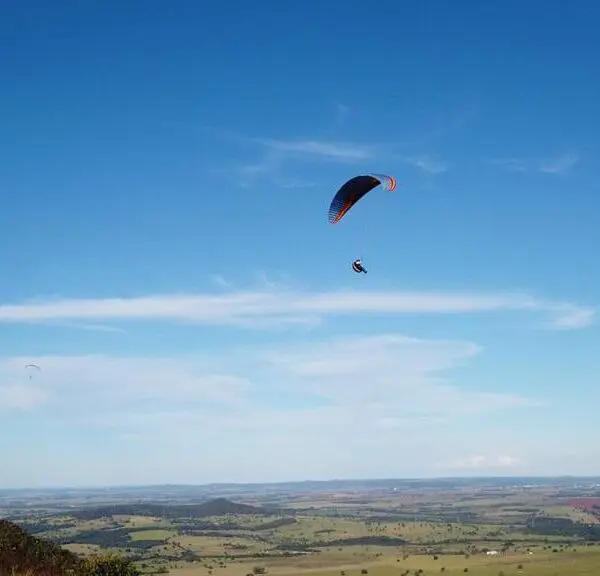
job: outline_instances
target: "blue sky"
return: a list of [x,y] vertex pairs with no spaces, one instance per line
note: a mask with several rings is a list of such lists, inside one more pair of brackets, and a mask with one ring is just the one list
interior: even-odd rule
[[[541,474],[600,474],[597,299],[600,288],[598,248],[600,85],[598,73],[600,4],[553,1],[307,2],[4,1],[0,26],[0,176],[0,460],[0,487],[175,482],[252,481],[344,477]],[[336,226],[327,224],[327,208],[338,186],[351,176],[369,171],[395,175],[400,186],[391,194],[377,188]],[[370,274],[354,275],[349,263],[361,256]],[[30,378],[23,366],[32,361],[43,367]]]

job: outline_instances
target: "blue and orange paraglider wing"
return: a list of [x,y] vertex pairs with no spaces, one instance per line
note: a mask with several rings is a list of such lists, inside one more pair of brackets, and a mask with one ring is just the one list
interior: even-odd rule
[[384,189],[392,192],[396,187],[396,179],[391,176],[374,174],[372,175],[362,175],[354,177],[343,184],[334,197],[329,208],[328,217],[329,223],[333,224],[338,223],[351,208],[363,197],[374,188],[381,184]]

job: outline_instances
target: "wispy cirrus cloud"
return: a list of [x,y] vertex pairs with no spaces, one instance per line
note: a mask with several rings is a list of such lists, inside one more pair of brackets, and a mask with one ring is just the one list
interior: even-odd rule
[[[479,346],[470,341],[418,339],[394,333],[371,336],[340,336],[303,343],[255,345],[208,355],[202,351],[178,356],[147,356],[76,355],[0,358],[0,429],[17,407],[15,418],[24,418],[23,409],[35,410],[36,424],[50,430],[77,431],[77,437],[102,435],[106,450],[90,451],[63,464],[64,444],[54,443],[40,448],[53,463],[38,470],[40,482],[52,477],[84,481],[109,481],[107,471],[118,471],[120,482],[134,482],[136,470],[144,470],[146,483],[162,480],[156,474],[170,475],[170,480],[206,479],[207,469],[217,477],[243,481],[260,469],[261,480],[290,476],[367,476],[374,469],[387,473],[390,449],[421,473],[444,455],[459,458],[466,445],[452,437],[452,424],[508,411],[539,409],[540,401],[525,396],[463,388],[452,380],[452,371],[482,352]],[[27,381],[22,368],[24,361],[34,361],[44,369],[38,378]],[[12,473],[19,466],[18,449],[5,463]],[[205,445],[206,434],[220,438],[218,443]],[[189,458],[190,452],[202,448],[202,458]],[[99,460],[106,464],[97,477],[95,468]],[[479,438],[466,449],[479,449]],[[250,453],[254,466],[243,466]],[[224,462],[236,462],[225,473]],[[189,469],[180,463],[194,461]],[[285,457],[294,452],[293,463]],[[440,437],[440,426],[447,431]]]
[[377,148],[372,145],[357,143],[350,141],[315,139],[282,139],[256,138],[252,140],[259,147],[255,159],[244,164],[239,168],[240,181],[243,186],[251,185],[256,177],[262,177],[267,176],[283,187],[290,187],[290,181],[294,188],[315,186],[313,182],[289,176],[289,168],[291,163],[308,162],[331,162],[349,164],[365,161],[374,157]]
[[401,158],[403,161],[429,174],[439,174],[449,170],[449,163],[445,162],[434,156],[426,155],[418,155],[416,156],[409,156]]
[[94,332],[120,333],[124,333],[124,329],[114,326],[92,323],[94,324],[88,324],[80,322],[72,323],[59,321],[54,324],[59,327],[74,328]]
[[504,167],[506,170],[514,172],[537,172],[551,174],[562,174],[566,172],[576,165],[579,161],[579,156],[574,153],[566,153],[557,157],[539,158],[500,158],[491,160],[491,163]]
[[[44,403],[49,399],[50,395],[44,388],[34,383],[21,381],[14,378],[13,381],[6,379],[0,379],[0,411],[4,410],[21,409],[26,410]],[[22,377],[23,367],[23,363],[18,367]],[[16,374],[16,369],[12,371]]]
[[277,139],[257,139],[257,142],[269,150],[275,151],[283,155],[300,157],[305,156],[319,157],[319,158],[341,162],[355,161],[368,159],[374,156],[374,147],[369,145],[343,141],[308,139],[291,139],[287,140]]
[[335,119],[337,124],[340,125],[344,124],[351,112],[351,108],[348,106],[340,102],[337,102],[335,108]]
[[[408,144],[399,142],[332,137],[295,137],[281,138],[232,136],[228,133],[226,136],[257,147],[254,158],[239,167],[240,182],[242,186],[251,185],[258,176],[262,177],[267,176],[281,186],[285,187],[286,182],[290,181],[288,175],[293,172],[292,164],[319,162],[325,163],[359,164],[364,167],[369,161],[377,159],[379,162],[385,159],[391,164],[400,161],[428,174],[438,174],[449,170],[448,163],[431,154],[406,154],[400,155],[395,152],[401,144],[405,148]],[[350,107],[338,102],[335,107],[334,122],[338,127],[344,123],[351,111]],[[303,187],[315,185],[293,177],[293,187]],[[330,134],[335,134],[338,130],[332,129]]]
[[319,324],[328,318],[341,316],[440,315],[511,312],[543,313],[548,327],[563,330],[581,328],[593,324],[596,309],[567,302],[551,301],[520,293],[468,293],[341,290],[313,292],[293,289],[282,286],[269,286],[260,289],[243,291],[227,289],[220,292],[183,294],[163,294],[134,297],[92,299],[88,298],[40,300],[21,303],[0,305],[0,323],[26,323],[55,321],[84,322],[110,321],[125,322],[150,320],[168,322],[190,322],[214,325],[242,326],[252,328]]
[[[372,335],[341,335],[301,341],[229,346],[174,355],[52,355],[0,358],[0,434],[13,433],[17,439],[4,462],[7,466],[6,482],[50,483],[147,483],[228,480],[237,481],[278,480],[292,477],[373,476],[451,474],[458,467],[483,471],[512,466],[523,450],[535,453],[537,436],[508,431],[529,418],[514,418],[516,412],[527,414],[546,409],[542,399],[514,391],[491,389],[477,377],[466,383],[455,374],[460,367],[463,378],[474,358],[486,358],[482,347],[469,340],[415,338],[394,332]],[[59,316],[119,319],[158,319],[174,321],[234,322],[242,315],[316,315],[388,312],[461,313],[510,310],[551,312],[557,306],[525,295],[353,292],[306,293],[271,284],[267,289],[252,292],[105,300],[58,300],[0,308],[0,317],[4,322],[38,321]],[[76,451],[88,433],[102,440],[102,449]],[[29,427],[34,418],[37,443],[32,447],[26,434],[20,441],[19,426]],[[490,430],[490,418],[510,413],[506,430]],[[49,462],[31,471],[19,456],[27,446],[29,460]],[[565,447],[554,446],[556,452],[538,465],[552,468]],[[23,366],[33,361],[43,370],[30,380]],[[51,438],[52,433],[74,440],[70,447]],[[206,436],[218,437],[220,442],[206,445]],[[201,449],[203,458],[188,458]],[[390,449],[398,456],[390,462]],[[521,388],[512,380],[512,390]]]
[[484,469],[502,469],[517,468],[523,465],[520,459],[516,457],[503,454],[498,455],[489,456],[481,455],[473,455],[466,458],[457,460],[453,462],[451,467],[457,469],[475,469],[479,470]]
[[[593,474],[597,453],[592,436],[582,434],[589,421],[569,434],[552,436],[552,449],[547,449],[548,439],[530,419],[537,417],[553,422],[545,389],[543,398],[501,389],[491,389],[478,377],[465,381],[473,359],[484,361],[486,354],[477,343],[466,340],[413,338],[396,332],[373,335],[345,335],[292,343],[262,344],[208,351],[200,349],[181,355],[51,355],[0,358],[0,437],[10,438],[10,449],[4,452],[2,485],[124,484],[275,481],[293,478],[445,476],[458,472],[496,473],[500,469],[526,468],[530,474],[554,474],[573,469],[572,446],[578,443],[577,473]],[[34,361],[44,371],[30,381],[24,373],[23,364]],[[516,374],[511,389],[523,389]],[[218,438],[218,442],[206,442],[207,437]]]
[[257,139],[257,142],[266,148],[267,153],[260,164],[255,165],[249,170],[262,171],[272,169],[279,163],[291,159],[299,160],[316,159],[344,163],[360,162],[388,156],[390,161],[398,160],[430,174],[437,174],[445,172],[449,169],[449,164],[436,156],[427,154],[407,155],[398,155],[393,153],[389,144],[379,143],[364,143],[349,141],[310,139]]
[[[287,350],[277,345],[262,356],[280,380],[292,383],[305,393],[320,397],[338,406],[371,407],[381,409],[389,417],[441,417],[460,414],[479,413],[520,406],[538,407],[539,401],[514,394],[482,392],[465,394],[445,379],[454,369],[465,365],[483,350],[473,342],[458,340],[435,340],[416,338],[400,334],[380,334],[366,337],[340,337],[320,342],[296,346]],[[403,406],[389,407],[390,403],[402,402]]]

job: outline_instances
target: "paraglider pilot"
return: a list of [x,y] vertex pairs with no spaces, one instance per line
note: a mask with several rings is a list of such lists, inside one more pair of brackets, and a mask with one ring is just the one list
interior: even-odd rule
[[[371,174],[369,175],[359,175],[352,178],[347,181],[339,188],[331,202],[328,213],[328,220],[330,224],[338,224],[351,208],[363,197],[376,187],[381,185],[383,189],[391,192],[395,190],[397,185],[396,179],[392,176]],[[352,264],[352,268],[355,273],[368,273],[362,264],[360,259],[356,259]]]
[[359,259],[358,259],[352,262],[352,269],[357,273],[367,273],[367,271],[362,264],[361,260]]

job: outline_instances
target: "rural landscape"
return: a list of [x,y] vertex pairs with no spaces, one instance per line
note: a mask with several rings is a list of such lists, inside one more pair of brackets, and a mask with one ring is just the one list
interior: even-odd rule
[[0,555],[5,556],[17,547],[7,533],[83,559],[112,554],[127,560],[134,573],[185,576],[244,576],[266,574],[330,576],[423,576],[443,573],[476,576],[553,575],[590,576],[600,574],[600,479],[559,479],[514,478],[508,479],[469,479],[306,482],[260,485],[172,486],[66,490],[16,490],[0,492],[1,517]]

